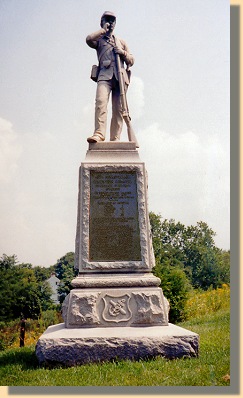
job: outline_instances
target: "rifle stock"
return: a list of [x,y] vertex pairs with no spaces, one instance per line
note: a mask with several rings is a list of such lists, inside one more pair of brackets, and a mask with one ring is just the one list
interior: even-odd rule
[[127,128],[128,137],[129,141],[135,142],[136,143],[136,147],[139,147],[134,131],[131,123],[130,117],[127,115],[123,115],[123,118],[126,124]]

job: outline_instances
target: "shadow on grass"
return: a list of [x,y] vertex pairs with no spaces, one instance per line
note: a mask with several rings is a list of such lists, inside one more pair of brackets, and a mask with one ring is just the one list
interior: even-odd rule
[[4,367],[10,365],[21,365],[22,369],[24,370],[35,369],[40,367],[36,356],[33,348],[25,347],[27,348],[11,349],[7,350],[0,353],[0,367]]

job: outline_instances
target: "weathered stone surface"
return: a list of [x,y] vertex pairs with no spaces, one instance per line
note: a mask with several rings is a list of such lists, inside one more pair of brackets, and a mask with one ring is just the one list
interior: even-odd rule
[[75,327],[77,324],[81,326],[86,325],[98,325],[100,324],[96,306],[99,294],[97,293],[87,293],[83,292],[80,294],[73,294],[73,298],[70,306],[69,321],[69,325]]
[[62,364],[72,366],[92,362],[108,361],[114,359],[132,359],[136,360],[161,356],[171,359],[186,357],[198,357],[199,337],[197,334],[171,324],[167,326],[147,327],[127,327],[88,329],[66,329],[63,324],[50,326],[38,341],[36,348],[36,354],[38,359],[41,364]]
[[136,273],[131,273],[127,274],[81,274],[73,280],[71,283],[74,288],[110,288],[133,287],[158,287],[162,281],[157,277],[156,277],[151,273],[146,273],[144,274],[140,273],[134,274]]
[[[144,163],[140,161],[138,151],[129,149],[131,144],[121,146],[127,149],[117,150],[121,145],[115,145],[111,144],[111,148],[106,150],[104,145],[94,146],[93,150],[88,151],[85,161],[80,167],[79,184],[78,213],[75,258],[75,266],[81,272],[91,273],[104,272],[114,273],[119,272],[148,272],[155,266],[149,220],[147,197],[147,176]],[[125,177],[128,182],[125,184]]]
[[151,326],[160,325],[168,325],[168,315],[169,307],[163,296],[161,288],[157,287],[143,287],[142,292],[140,287],[121,288],[117,289],[107,287],[96,289],[73,289],[65,299],[62,309],[63,318],[67,328],[96,327],[111,327],[137,325]]
[[164,315],[163,310],[162,293],[161,295],[155,294],[152,292],[135,292],[133,294],[135,301],[137,305],[137,310],[135,314],[133,324],[147,325],[151,325],[159,323],[163,324],[162,318],[165,323],[168,318],[168,314]]
[[102,151],[102,152],[107,150],[112,151],[119,151],[119,153],[126,151],[136,151],[137,154],[136,146],[135,142],[130,142],[114,141],[110,141],[108,142],[100,142],[93,144],[95,143],[89,143],[89,150],[94,151]]
[[61,364],[69,366],[115,359],[140,359],[154,357],[159,355],[168,358],[194,357],[198,355],[199,338],[197,334],[168,323],[169,304],[160,287],[160,279],[154,276],[151,271],[155,264],[149,220],[147,196],[147,176],[144,163],[141,162],[134,143],[108,143],[90,144],[85,161],[80,167],[78,209],[75,260],[75,267],[79,269],[79,275],[72,282],[73,289],[63,302],[62,313],[65,323],[49,327],[36,344],[36,354],[40,363],[53,364]]

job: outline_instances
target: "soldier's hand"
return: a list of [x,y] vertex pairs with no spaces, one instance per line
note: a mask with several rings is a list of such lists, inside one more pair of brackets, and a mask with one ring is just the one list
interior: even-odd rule
[[108,22],[106,22],[103,27],[104,28],[106,33],[109,31],[110,25]]
[[124,51],[121,47],[117,46],[114,46],[114,50],[116,54],[124,55]]

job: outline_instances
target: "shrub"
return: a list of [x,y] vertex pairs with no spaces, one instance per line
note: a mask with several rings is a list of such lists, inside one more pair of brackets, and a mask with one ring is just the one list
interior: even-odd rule
[[173,323],[179,322],[184,320],[184,310],[185,306],[191,286],[185,274],[184,270],[177,266],[166,266],[162,267],[160,264],[153,269],[154,274],[161,279],[161,285],[164,295],[168,299],[170,306],[169,317],[169,321]]
[[[38,320],[27,318],[25,326],[25,346],[30,346],[35,344],[42,333],[46,330],[48,326],[63,322],[62,318],[60,313],[55,310],[47,310],[42,313]],[[20,321],[19,319],[7,322],[0,322],[0,352],[8,348],[13,348],[19,347],[20,327]]]
[[230,288],[227,284],[223,284],[221,288],[218,288],[214,290],[210,288],[207,292],[194,290],[190,295],[189,299],[185,302],[185,310],[184,314],[186,319],[198,317],[211,314],[216,312],[222,309],[229,309],[230,305]]
[[0,351],[2,351],[12,346],[17,342],[15,341],[19,341],[20,325],[20,321],[18,320],[14,320],[16,321],[11,321],[7,323],[3,322],[0,322]]

